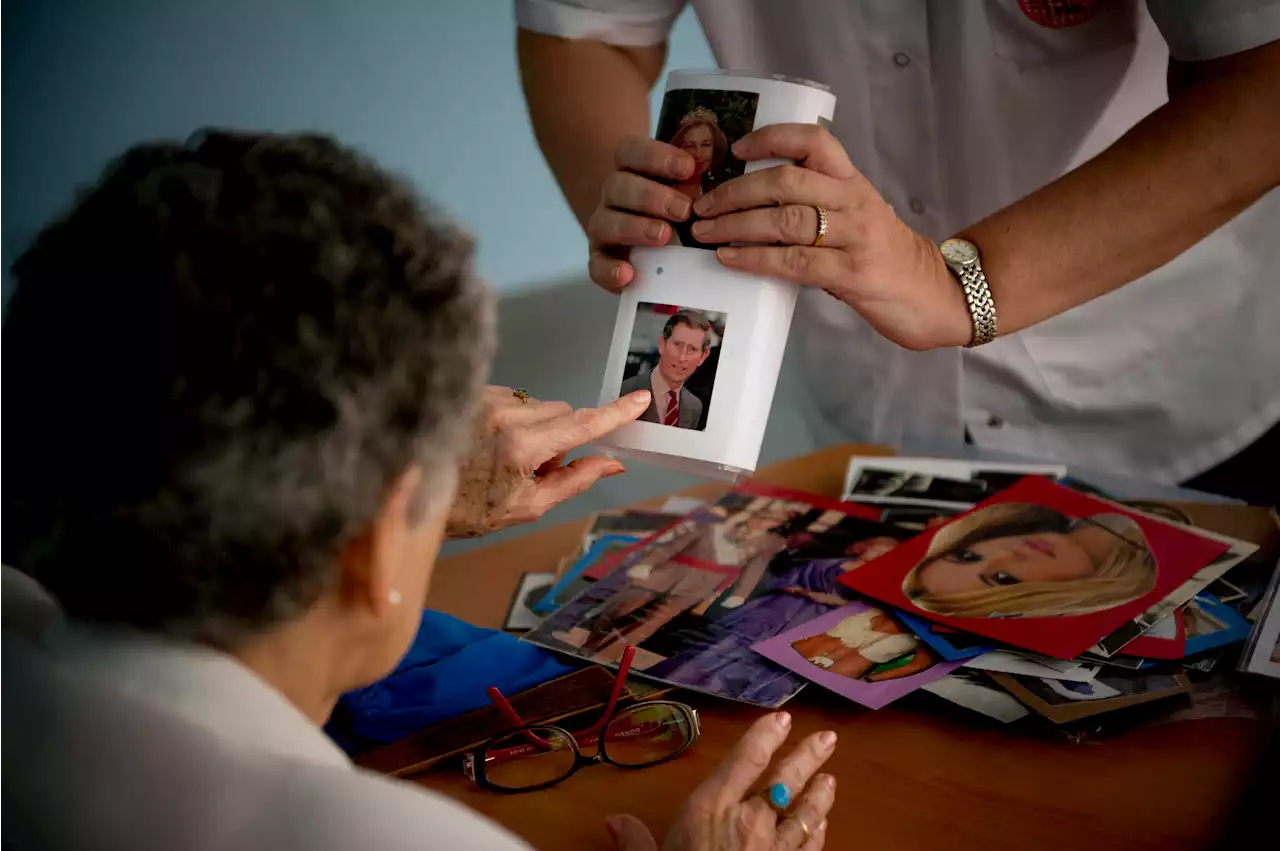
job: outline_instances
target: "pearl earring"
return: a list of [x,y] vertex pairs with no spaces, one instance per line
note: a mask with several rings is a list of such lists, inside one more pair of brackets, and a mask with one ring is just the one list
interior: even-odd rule
[[392,589],[388,595],[388,600],[392,606],[400,604],[402,597],[400,591]]

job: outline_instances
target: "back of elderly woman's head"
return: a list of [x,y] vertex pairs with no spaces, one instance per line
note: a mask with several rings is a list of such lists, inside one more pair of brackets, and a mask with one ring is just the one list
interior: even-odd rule
[[5,396],[11,402],[4,429],[5,560],[39,578],[73,616],[231,647],[305,612],[338,581],[338,553],[376,519],[392,487],[416,466],[423,473],[413,512],[448,488],[470,424],[470,409],[492,347],[490,298],[471,270],[472,248],[467,237],[425,209],[406,185],[328,138],[312,135],[244,135],[212,132],[182,143],[141,144],[118,158],[67,215],[46,228],[13,267],[17,286],[6,311],[3,341]]

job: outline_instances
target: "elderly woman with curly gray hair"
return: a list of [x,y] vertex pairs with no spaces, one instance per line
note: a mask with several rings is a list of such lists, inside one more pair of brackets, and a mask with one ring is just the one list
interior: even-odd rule
[[[207,133],[188,142],[143,144],[127,151],[18,260],[2,338],[10,416],[5,425],[4,522],[4,576],[5,847],[79,849],[511,849],[523,844],[490,822],[422,789],[357,770],[320,729],[340,695],[392,671],[415,635],[438,549],[446,537],[475,536],[529,520],[623,468],[613,459],[590,456],[565,463],[566,453],[641,415],[650,401],[643,390],[600,409],[579,410],[482,384],[493,346],[491,297],[473,273],[470,241],[374,164],[323,136]],[[693,793],[665,841],[667,849],[821,848],[834,791],[832,778],[817,773],[834,748],[834,733],[811,735],[777,763],[773,779],[796,792],[795,818],[784,818],[750,790],[788,735],[790,719],[780,712],[760,719],[718,771]],[[608,821],[620,849],[656,848],[645,826],[625,815]]]

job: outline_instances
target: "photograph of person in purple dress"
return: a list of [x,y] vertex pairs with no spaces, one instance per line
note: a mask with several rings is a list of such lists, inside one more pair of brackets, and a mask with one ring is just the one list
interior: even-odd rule
[[881,534],[850,543],[843,554],[833,557],[815,558],[773,566],[753,598],[714,620],[681,631],[682,650],[646,670],[648,674],[675,684],[763,706],[775,707],[796,694],[806,682],[803,678],[751,651],[752,645],[803,624],[831,610],[845,605],[853,599],[837,580],[841,575],[886,552],[899,542],[894,538]]

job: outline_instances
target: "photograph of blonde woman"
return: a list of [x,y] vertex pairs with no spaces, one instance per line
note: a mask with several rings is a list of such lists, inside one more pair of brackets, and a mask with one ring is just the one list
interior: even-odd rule
[[[738,139],[753,131],[758,94],[745,92],[680,89],[666,93],[655,139],[678,147],[691,157],[693,165],[672,183],[672,187],[688,198],[690,205],[724,181],[743,174],[746,164],[732,156],[731,147]],[[676,238],[670,244],[715,249],[715,245],[703,245],[693,236],[692,227],[698,217],[691,215],[672,224]]]
[[941,528],[935,535],[923,560],[907,573],[901,589],[909,600],[922,611],[964,618],[1067,616],[1103,611],[1138,600],[1155,587],[1157,565],[1141,528],[1132,517],[1116,512],[1075,519],[1048,507],[1023,503],[989,505]]

